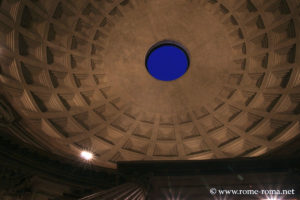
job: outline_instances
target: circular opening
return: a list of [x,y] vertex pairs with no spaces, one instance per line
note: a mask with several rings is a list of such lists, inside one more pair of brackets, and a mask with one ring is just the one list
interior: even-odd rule
[[183,75],[188,70],[189,64],[189,58],[187,53],[185,49],[180,44],[170,41],[163,41],[158,43],[151,47],[146,56],[146,67],[149,73],[155,78],[159,80],[166,81],[171,81],[177,79]]

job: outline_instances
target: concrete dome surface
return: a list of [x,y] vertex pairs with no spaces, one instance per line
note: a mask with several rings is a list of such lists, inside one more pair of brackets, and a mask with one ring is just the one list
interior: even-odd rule
[[[300,133],[299,121],[300,117],[300,8],[300,2],[295,0],[108,0],[0,0],[0,75],[1,93],[11,104],[21,117],[21,122],[33,138],[51,152],[68,157],[77,157],[83,149],[95,153],[91,164],[114,168],[117,161],[144,160],[196,160],[241,157],[254,157],[262,155],[290,141]],[[146,54],[153,45],[163,40],[174,41],[184,46],[190,59],[189,68],[183,76],[173,81],[159,81],[149,74],[145,65]]]

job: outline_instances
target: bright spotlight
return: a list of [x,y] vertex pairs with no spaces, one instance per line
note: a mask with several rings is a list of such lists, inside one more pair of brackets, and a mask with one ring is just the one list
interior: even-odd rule
[[86,160],[90,160],[93,159],[93,154],[90,152],[86,151],[82,151],[80,155],[81,155],[82,158]]
[[281,198],[277,197],[269,197],[271,198],[261,199],[264,200],[281,200]]

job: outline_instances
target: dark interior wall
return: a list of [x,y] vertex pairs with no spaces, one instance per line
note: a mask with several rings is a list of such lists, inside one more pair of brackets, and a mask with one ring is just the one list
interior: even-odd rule
[[13,137],[8,128],[0,127],[0,199],[7,200],[13,199],[16,200],[29,200],[53,199],[66,200],[77,199],[97,191],[105,190],[114,186],[122,183],[118,177],[116,171],[109,169],[101,168],[82,163],[77,162],[73,160],[69,160],[26,144],[22,142],[19,138]]

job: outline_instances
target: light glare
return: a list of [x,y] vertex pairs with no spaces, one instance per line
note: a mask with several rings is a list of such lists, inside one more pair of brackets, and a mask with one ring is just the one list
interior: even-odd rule
[[271,198],[261,199],[264,200],[281,200],[281,198],[273,197],[269,197]]
[[83,151],[81,153],[81,157],[86,160],[91,160],[93,158],[93,154],[91,152]]

